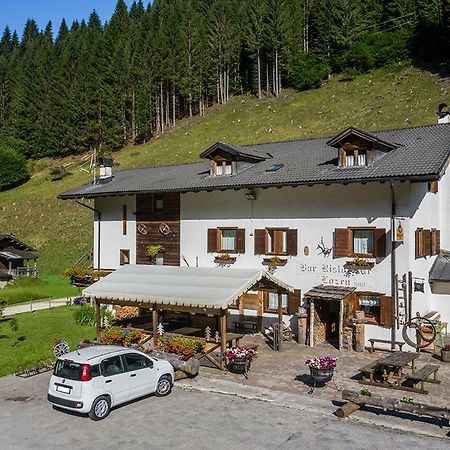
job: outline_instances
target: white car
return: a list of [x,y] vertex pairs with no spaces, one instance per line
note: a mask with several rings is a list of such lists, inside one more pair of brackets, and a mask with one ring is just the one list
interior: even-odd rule
[[171,393],[174,380],[174,370],[169,362],[152,357],[142,352],[124,347],[105,345],[98,345],[85,348],[68,353],[56,361],[48,392],[48,400],[57,407],[88,414],[92,420],[103,420],[109,413],[112,407],[155,392],[156,396],[165,396]]

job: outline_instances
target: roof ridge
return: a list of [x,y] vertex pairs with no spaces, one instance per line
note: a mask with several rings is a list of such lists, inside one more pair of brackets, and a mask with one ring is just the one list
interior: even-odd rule
[[[138,167],[132,168],[118,169],[115,173],[120,172],[130,171],[139,170],[146,170],[154,168],[156,169],[158,168],[173,167],[190,165],[199,164],[204,162],[203,160],[199,160],[195,162],[178,163],[174,164],[166,164],[162,165],[148,166]],[[114,175],[114,171],[113,174]]]
[[[446,123],[442,124],[435,123],[433,124],[418,125],[410,127],[399,127],[386,129],[376,130],[367,130],[353,126],[349,126],[341,131],[344,131],[350,128],[354,128],[364,132],[376,135],[377,133],[393,131],[402,130],[411,130],[421,128],[433,127],[444,126],[450,126],[450,123]],[[295,138],[283,140],[270,141],[261,143],[249,144],[243,144],[241,145],[251,147],[272,144],[278,144],[296,142],[304,142],[317,140],[324,139],[328,139],[336,136],[337,134],[331,135],[326,135],[301,139]]]

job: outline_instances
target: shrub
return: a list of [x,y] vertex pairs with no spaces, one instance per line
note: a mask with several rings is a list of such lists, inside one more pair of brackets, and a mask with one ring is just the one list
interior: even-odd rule
[[[80,306],[75,308],[74,311],[75,322],[79,325],[85,325],[92,326],[96,324],[96,316],[95,309],[88,304],[83,304]],[[103,322],[108,325],[112,323],[114,319],[112,312],[104,305],[101,309],[101,317]]]
[[0,147],[0,191],[15,187],[26,181],[29,177],[26,158],[21,154],[7,147]]
[[315,55],[309,53],[307,54],[302,54],[294,66],[292,74],[292,80],[293,84],[297,89],[302,90],[314,88],[318,88],[326,78],[330,70],[329,66],[325,62]]
[[67,176],[71,174],[64,166],[56,166],[51,168],[49,172],[51,180],[51,181],[55,181],[60,180]]
[[3,313],[8,304],[8,301],[5,299],[0,297],[0,319],[3,315]]

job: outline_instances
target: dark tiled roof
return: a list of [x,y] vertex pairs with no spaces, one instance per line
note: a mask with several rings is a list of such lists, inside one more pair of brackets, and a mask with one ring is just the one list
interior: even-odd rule
[[439,254],[434,262],[429,274],[429,282],[435,281],[450,282],[450,252],[445,250],[441,250],[440,254]]
[[[379,139],[392,144],[398,147],[381,156],[368,166],[341,168],[337,166],[337,149],[326,144],[331,138],[325,138],[271,143],[238,147],[252,153],[272,156],[265,160],[254,164],[235,175],[213,177],[209,176],[209,161],[187,164],[118,171],[110,182],[96,185],[90,183],[62,194],[62,199],[102,196],[143,192],[179,192],[226,189],[308,184],[341,183],[364,181],[379,181],[393,179],[432,180],[440,177],[450,155],[450,124],[442,124],[391,130],[370,133]],[[284,164],[282,168],[274,172],[266,172],[273,164]]]

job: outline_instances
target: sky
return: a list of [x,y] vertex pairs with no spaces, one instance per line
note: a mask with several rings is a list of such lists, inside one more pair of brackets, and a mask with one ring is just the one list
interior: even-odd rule
[[[103,22],[110,18],[114,10],[117,0],[0,0],[0,36],[7,25],[12,31],[16,29],[20,37],[22,34],[24,25],[28,18],[32,18],[36,21],[40,29],[44,28],[50,19],[53,25],[53,30],[56,35],[59,28],[62,18],[65,18],[69,27],[73,20],[87,19],[94,8]],[[132,4],[132,0],[125,0],[128,5]]]

